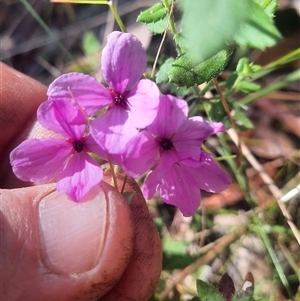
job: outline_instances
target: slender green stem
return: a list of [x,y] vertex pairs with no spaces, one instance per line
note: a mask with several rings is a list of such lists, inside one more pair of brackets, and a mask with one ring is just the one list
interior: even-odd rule
[[[65,3],[84,4],[99,4],[108,5],[110,9],[114,16],[114,17],[122,32],[126,32],[126,29],[113,3],[113,1],[105,0],[53,0],[50,2]],[[20,0],[22,1],[24,0]]]
[[120,193],[121,191],[121,195],[124,191],[127,180],[127,175],[125,175],[122,187]]
[[[171,5],[169,0],[164,0],[163,2],[165,7],[166,7],[171,15],[173,12],[173,7],[171,6],[174,6],[174,2],[175,1],[171,0]],[[173,16],[171,16],[170,25],[170,30],[174,36],[175,33],[176,35],[176,29],[174,21]]]
[[295,70],[295,71],[289,74],[281,80],[271,84],[264,88],[243,98],[240,100],[240,104],[246,105],[256,100],[269,94],[286,86],[290,83],[300,79],[300,72],[299,70]]
[[[174,20],[173,13],[175,3],[175,0],[164,0],[163,2],[166,8],[168,9],[169,13],[169,29],[170,31],[173,35],[174,37],[177,33],[178,35],[176,28]],[[182,55],[183,53],[183,52],[180,47],[176,42],[175,45],[178,55]]]
[[126,30],[125,26],[120,17],[113,3],[113,1],[108,1],[107,4],[109,5],[110,9],[114,16],[114,17],[122,32],[126,32]]
[[72,60],[73,58],[73,57],[67,49],[59,42],[57,38],[52,32],[48,26],[41,18],[36,12],[33,8],[27,1],[28,0],[20,0],[20,2],[24,5],[27,10],[40,25],[53,39],[57,44],[64,54],[68,56],[68,58]]
[[277,69],[282,66],[286,64],[300,59],[300,48],[297,49],[289,53],[270,63],[264,66],[258,71],[252,74],[251,75],[251,79],[255,80],[264,76]]
[[113,181],[113,185],[118,191],[118,188],[116,176],[115,170],[113,164],[112,165],[110,158],[108,161],[112,174]]
[[[161,50],[167,34],[167,32],[169,28],[171,22],[173,11],[174,6],[174,2],[172,0],[171,3],[171,7],[167,6],[169,13],[167,26],[166,27],[160,44],[154,61],[150,77],[153,79],[154,79],[156,67]],[[168,5],[167,2],[168,1],[165,1],[165,5]]]
[[219,142],[220,140],[221,147],[217,147],[217,151],[224,157],[226,157],[226,160],[234,174],[239,185],[244,192],[248,191],[248,185],[246,177],[243,172],[243,164],[242,164],[238,166],[232,156],[230,149],[226,140],[224,134],[218,134]]
[[286,290],[290,298],[292,298],[292,294],[290,286],[285,274],[282,268],[279,260],[273,248],[269,238],[268,237],[264,231],[263,225],[262,225],[260,220],[255,212],[253,210],[253,216],[254,220],[258,227],[258,231],[265,245],[273,263],[280,279]]

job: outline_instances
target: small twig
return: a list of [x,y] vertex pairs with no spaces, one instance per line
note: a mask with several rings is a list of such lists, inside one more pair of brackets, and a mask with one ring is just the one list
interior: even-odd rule
[[[237,132],[237,129],[234,121],[231,114],[229,107],[222,90],[219,84],[217,79],[215,78],[212,79],[217,90],[220,96],[223,106],[231,124],[232,128]],[[241,147],[239,143],[239,141],[236,145],[238,149],[239,155],[238,159],[240,160],[240,156],[242,153]]]
[[261,178],[268,187],[271,192],[275,198],[279,207],[281,211],[292,231],[295,237],[300,245],[300,234],[297,228],[293,222],[290,214],[287,210],[284,204],[281,200],[283,196],[279,188],[275,184],[273,180],[266,173],[261,165],[252,154],[248,147],[241,141],[239,141],[238,135],[234,129],[229,129],[228,134],[232,140],[236,145],[240,144],[241,146],[242,153],[248,161],[257,172]]
[[161,50],[167,34],[169,26],[170,26],[172,16],[174,5],[174,1],[171,2],[171,7],[169,12],[168,21],[167,25],[165,30],[160,44],[154,61],[151,73],[151,77],[152,79],[154,78],[154,74],[156,69],[156,67]]

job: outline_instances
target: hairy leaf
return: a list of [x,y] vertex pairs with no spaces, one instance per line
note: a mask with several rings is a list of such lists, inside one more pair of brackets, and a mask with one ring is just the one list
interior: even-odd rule
[[178,86],[183,87],[190,87],[194,85],[198,85],[204,82],[208,81],[212,78],[218,76],[221,71],[225,68],[228,61],[229,53],[228,51],[222,50],[211,58],[200,63],[196,63],[189,55],[188,53],[184,54],[177,59],[173,62],[172,67],[169,72],[169,80]]
[[221,295],[214,287],[205,282],[201,280],[197,280],[197,290],[200,301],[213,301],[211,300],[218,301],[225,301],[223,297]]
[[137,19],[137,21],[147,24],[148,23],[156,22],[163,19],[167,16],[168,12],[168,10],[160,3],[154,5],[148,9],[140,13]]

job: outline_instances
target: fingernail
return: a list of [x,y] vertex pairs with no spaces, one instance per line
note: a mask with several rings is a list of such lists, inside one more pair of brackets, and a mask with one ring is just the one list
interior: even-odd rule
[[67,195],[54,192],[43,198],[39,204],[39,228],[41,251],[41,261],[52,273],[63,274],[82,273],[90,270],[95,267],[100,258],[102,247],[105,241],[106,229],[108,214],[106,198],[101,188],[97,186],[88,194],[83,202],[76,203],[69,199]]

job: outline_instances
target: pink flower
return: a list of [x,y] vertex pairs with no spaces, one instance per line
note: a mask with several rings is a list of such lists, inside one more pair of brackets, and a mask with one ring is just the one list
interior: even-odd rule
[[213,160],[211,155],[201,151],[200,159],[198,160],[186,159],[176,163],[161,177],[158,170],[154,169],[147,177],[142,190],[146,199],[151,199],[154,195],[156,191],[159,191],[162,199],[168,204],[178,207],[184,216],[190,216],[196,213],[201,201],[201,194],[200,189],[210,192],[217,193],[222,191],[228,187],[231,183],[231,179],[227,173]]
[[157,110],[159,95],[159,91],[156,85],[152,81],[145,79],[140,80],[146,67],[147,57],[142,45],[138,39],[131,34],[118,32],[112,32],[108,37],[108,42],[102,53],[102,65],[101,69],[103,77],[108,86],[106,87],[97,82],[93,77],[78,73],[69,73],[58,78],[49,86],[48,93],[49,99],[70,99],[74,98],[81,105],[90,117],[104,108],[108,109],[90,124],[91,133],[94,138],[108,154],[118,154],[122,153],[127,143],[133,136],[137,134],[137,129],[146,127],[154,120]]
[[177,98],[170,95],[162,95],[160,99],[157,116],[151,125],[137,135],[127,144],[125,152],[123,156],[123,167],[128,176],[137,177],[151,168],[158,162],[157,169],[159,169],[161,176],[172,167],[174,163],[190,158],[195,160],[199,159],[201,151],[200,147],[204,140],[211,135],[224,130],[223,124],[208,122],[199,117],[187,118],[188,108],[186,101]]
[[[202,142],[211,135],[224,130],[222,123],[207,122],[200,117],[187,118],[188,107],[186,102],[170,95],[160,96],[160,101],[158,109],[158,113],[152,124],[133,138],[127,145],[123,158],[122,166],[126,173],[132,177],[136,177],[154,167],[154,169],[147,177],[143,189],[146,198],[150,199],[159,188],[163,200],[178,207],[186,216],[195,213],[200,203],[200,189],[204,189],[210,191],[218,191],[222,190],[230,184],[230,177],[206,154],[200,149]],[[215,178],[203,179],[202,172],[207,174]]]
[[55,180],[57,181],[56,187],[59,192],[68,194],[73,201],[81,201],[90,190],[102,180],[103,174],[102,170],[99,165],[88,153],[89,151],[101,156],[105,154],[95,142],[91,135],[87,133],[87,129],[88,125],[84,115],[76,104],[68,100],[56,100],[54,101],[47,101],[41,104],[37,113],[37,117],[40,123],[46,128],[54,132],[58,133],[61,138],[37,139],[31,139],[23,141],[18,147],[11,152],[10,157],[11,164],[14,172],[17,177],[24,181],[30,181],[36,183],[43,183]]

